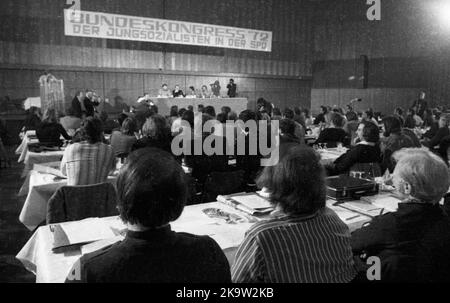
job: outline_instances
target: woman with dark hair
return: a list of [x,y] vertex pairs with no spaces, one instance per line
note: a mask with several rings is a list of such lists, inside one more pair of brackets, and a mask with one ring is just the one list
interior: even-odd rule
[[115,170],[116,165],[114,151],[112,147],[103,143],[104,137],[102,123],[98,118],[88,117],[83,123],[80,130],[80,141],[68,146],[65,151],[61,164],[61,172],[67,176],[67,186],[91,185],[106,182],[109,174]]
[[36,134],[38,138],[41,145],[52,147],[59,147],[63,145],[63,143],[59,137],[63,136],[65,140],[71,140],[73,137],[69,136],[63,126],[59,123],[56,115],[56,111],[53,109],[48,109],[45,113],[42,121],[39,125],[36,130]]
[[373,122],[375,125],[379,126],[378,121],[374,118],[374,114],[372,110],[370,109],[368,110],[363,112],[362,116],[362,120],[367,121]]
[[323,130],[320,134],[318,138],[315,143],[317,144],[326,143],[329,148],[335,148],[339,142],[345,145],[350,145],[350,136],[343,130],[345,120],[341,114],[333,112],[331,115],[330,127]]
[[441,142],[445,137],[450,136],[450,128],[449,130],[450,122],[450,114],[442,114],[438,122],[439,128],[435,136],[430,139],[426,138],[422,142],[423,145],[431,149],[433,149],[440,145]]
[[182,213],[187,200],[187,189],[186,178],[183,170],[170,154],[158,149],[142,149],[131,154],[120,172],[117,183],[118,203],[118,209],[122,220],[126,225],[128,230],[124,240],[111,246],[90,254],[84,255],[74,266],[80,274],[80,279],[77,283],[227,283],[231,281],[229,264],[221,248],[214,240],[207,236],[197,236],[185,233],[177,233],[171,230],[170,223],[178,219]]
[[399,118],[395,116],[388,116],[383,119],[384,138],[382,138],[381,143],[381,167],[384,172],[387,168],[392,173],[394,169],[395,165],[391,157],[393,153],[403,148],[411,148],[415,147],[413,140],[408,136],[402,132],[401,122]]
[[350,235],[347,225],[341,221],[335,212],[326,207],[326,185],[324,169],[320,163],[319,155],[311,148],[302,146],[294,146],[286,151],[276,166],[266,167],[258,181],[258,186],[267,188],[270,193],[269,201],[277,208],[269,220],[257,223],[250,228],[236,255],[236,260],[232,268],[233,283],[342,283],[352,281],[356,275],[350,244]]
[[325,116],[326,115],[328,114],[328,108],[325,106],[320,106],[320,111],[319,115],[315,118],[314,123],[314,125],[318,125],[324,123],[326,123]]
[[41,123],[42,122],[41,117],[41,113],[39,108],[32,106],[29,110],[22,129],[23,132],[26,132],[30,130],[36,130],[37,128]]
[[177,120],[179,118],[178,111],[178,106],[172,106],[170,110],[170,115],[169,113],[168,121],[169,127],[173,127],[172,126],[175,120]]
[[213,118],[217,117],[216,116],[216,112],[213,106],[207,106],[205,109],[204,113],[208,115]]
[[127,118],[122,124],[121,131],[113,131],[111,138],[111,146],[114,150],[116,157],[121,156],[127,156],[131,151],[133,146],[137,141],[136,135],[137,131],[137,125],[136,121],[132,118]]
[[364,121],[358,125],[357,134],[359,142],[346,153],[334,161],[334,163],[326,167],[328,175],[330,176],[348,173],[351,168],[356,164],[365,163],[379,163],[381,154],[380,148],[378,144],[380,139],[379,130],[377,126],[371,122],[367,121]]
[[158,148],[170,153],[171,151],[171,145],[172,137],[170,133],[170,129],[165,118],[160,115],[154,115],[148,118],[142,129],[142,133],[143,137],[136,142],[132,147],[132,151],[143,148]]

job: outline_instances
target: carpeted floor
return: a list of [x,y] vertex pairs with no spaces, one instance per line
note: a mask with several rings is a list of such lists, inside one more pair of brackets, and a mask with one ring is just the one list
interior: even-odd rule
[[17,163],[17,156],[14,155],[14,146],[8,147],[7,148],[10,155],[13,159],[11,168],[0,168],[0,283],[35,283],[35,275],[25,270],[20,262],[14,257],[33,234],[19,222],[19,216],[25,197],[18,198],[17,194],[23,182],[20,177],[23,165]]

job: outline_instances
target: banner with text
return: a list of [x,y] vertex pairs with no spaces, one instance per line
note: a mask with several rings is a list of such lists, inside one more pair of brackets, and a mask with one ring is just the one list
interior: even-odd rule
[[69,9],[65,9],[65,35],[70,36],[125,40],[164,43],[202,46],[239,49],[258,51],[271,52],[272,48],[272,32],[265,31],[221,26],[187,22],[120,15],[97,12],[81,11],[76,11]]

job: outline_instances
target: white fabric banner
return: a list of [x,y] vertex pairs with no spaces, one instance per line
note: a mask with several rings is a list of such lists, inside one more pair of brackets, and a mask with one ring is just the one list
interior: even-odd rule
[[239,49],[258,51],[271,52],[273,32],[222,26],[196,23],[120,15],[97,12],[81,11],[65,9],[65,35],[71,36],[138,41],[177,44]]

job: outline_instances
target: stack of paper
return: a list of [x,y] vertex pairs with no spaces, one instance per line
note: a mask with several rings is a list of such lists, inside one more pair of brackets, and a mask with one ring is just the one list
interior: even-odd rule
[[271,212],[275,209],[270,202],[266,199],[260,196],[255,193],[251,193],[249,194],[245,194],[226,196],[218,196],[217,200],[236,209],[240,210],[251,215],[263,215]]
[[53,226],[52,227],[54,238],[53,250],[65,247],[84,244],[112,238],[116,237],[116,235],[109,225],[99,218],[92,218],[81,221],[58,224]]
[[39,173],[50,174],[56,176],[63,179],[66,179],[67,177],[63,175],[61,171],[60,170],[60,162],[53,162],[49,163],[39,164],[34,164],[33,170],[36,171],[41,172]]

